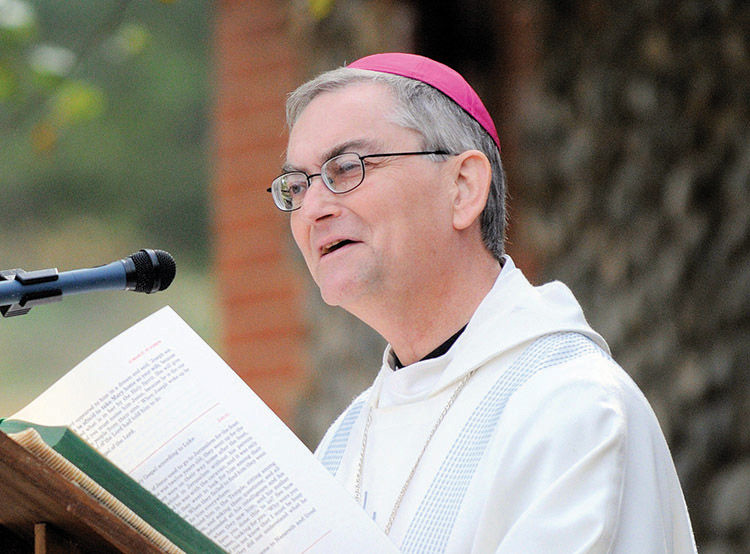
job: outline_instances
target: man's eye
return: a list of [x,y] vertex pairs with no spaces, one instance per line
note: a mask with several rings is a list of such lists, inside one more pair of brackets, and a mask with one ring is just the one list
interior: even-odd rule
[[344,162],[333,167],[333,177],[340,177],[359,172],[360,168],[359,163],[351,162]]
[[294,196],[302,194],[306,190],[306,185],[300,182],[301,183],[293,183],[289,184],[287,190],[289,195]]
[[284,176],[281,180],[281,190],[284,195],[289,196],[296,196],[304,193],[307,187],[307,181],[301,175],[292,174]]

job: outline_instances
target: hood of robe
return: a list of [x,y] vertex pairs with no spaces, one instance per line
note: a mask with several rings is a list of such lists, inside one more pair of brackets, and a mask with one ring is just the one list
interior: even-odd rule
[[[433,387],[432,394],[436,393],[460,380],[465,374],[512,349],[526,345],[545,335],[561,332],[576,332],[587,336],[609,354],[609,348],[604,339],[590,327],[586,320],[581,307],[567,286],[557,281],[534,287],[515,265],[509,256],[505,256],[504,265],[493,287],[480,304],[469,322],[466,329],[445,355],[448,363]],[[386,366],[392,357],[390,344],[385,350],[383,362]]]

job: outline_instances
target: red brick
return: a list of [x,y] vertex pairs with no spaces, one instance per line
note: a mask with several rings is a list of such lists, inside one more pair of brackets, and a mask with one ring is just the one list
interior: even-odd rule
[[306,358],[302,335],[281,335],[262,340],[234,342],[231,337],[227,338],[230,349],[226,356],[230,366],[243,376],[258,375],[281,374],[288,376],[303,374],[303,362]]
[[[234,303],[258,303],[264,295],[279,301],[285,298],[299,297],[304,291],[302,284],[304,278],[299,273],[272,266],[270,270],[262,273],[266,275],[272,275],[275,279],[269,280],[252,279],[248,276],[258,272],[256,268],[246,271],[225,272],[221,274],[218,289],[219,298],[225,310]],[[235,322],[230,321],[230,329],[233,330]],[[255,309],[255,306],[248,306],[248,309]]]
[[278,290],[286,281],[299,279],[297,272],[290,271],[286,263],[272,263],[256,263],[248,267],[238,271],[228,272],[223,272],[220,286],[225,293],[230,295],[235,291],[241,291],[245,290],[256,291],[271,291]]
[[285,79],[295,75],[288,69],[296,60],[295,52],[286,45],[277,41],[275,33],[274,34],[256,35],[251,42],[237,40],[220,44],[221,59],[217,63],[216,74],[223,86],[233,86],[240,80],[251,81],[256,79],[267,80],[272,80],[272,83],[277,83],[280,76]]
[[216,148],[224,154],[239,152],[247,152],[248,146],[252,146],[256,141],[262,144],[279,144],[281,152],[286,143],[286,127],[284,121],[281,117],[273,117],[272,114],[259,113],[254,117],[216,122],[213,129]]
[[299,317],[301,307],[296,294],[287,294],[277,298],[269,294],[256,299],[251,305],[245,302],[233,302],[225,308],[225,312],[233,324],[233,336],[249,338],[258,338],[262,339],[283,334],[291,334],[295,336],[303,336],[306,330]]
[[213,213],[214,223],[217,229],[229,231],[246,226],[249,222],[255,225],[267,225],[276,229],[280,221],[287,224],[289,216],[279,211],[274,205],[271,195],[266,189],[256,184],[253,188],[248,187],[225,190],[217,200]]
[[264,204],[275,210],[270,197],[266,192],[271,182],[280,172],[285,159],[284,152],[285,144],[276,143],[267,147],[262,147],[255,144],[247,145],[247,152],[241,155],[221,155],[217,153],[217,159],[214,171],[214,181],[213,188],[221,194],[232,193],[239,193],[243,191],[253,194],[257,194],[257,198]]
[[248,41],[252,36],[252,32],[268,29],[281,29],[285,27],[289,18],[286,3],[281,3],[276,0],[237,0],[233,2],[223,0],[220,4],[216,20],[219,33],[233,36],[239,34]]
[[295,407],[300,401],[308,379],[303,375],[292,377],[286,376],[282,378],[276,375],[250,376],[247,381],[256,393],[282,421],[291,427],[294,423]]
[[214,232],[215,262],[223,324],[224,353],[228,363],[281,416],[292,414],[307,370],[306,331],[301,306],[305,280],[293,258],[287,216],[274,208],[266,189],[282,164],[287,139],[284,117],[284,97],[294,87],[299,63],[294,52],[287,4],[272,0],[235,1],[223,0],[218,3],[214,31],[215,40],[216,92],[212,131],[214,163],[212,224]]
[[256,225],[231,228],[227,226],[216,226],[217,234],[214,242],[216,263],[218,271],[228,271],[233,269],[250,267],[262,261],[271,259],[282,260],[290,260],[292,255],[297,255],[291,239],[287,224],[280,221],[278,225],[272,226],[268,220],[265,224],[261,223]]

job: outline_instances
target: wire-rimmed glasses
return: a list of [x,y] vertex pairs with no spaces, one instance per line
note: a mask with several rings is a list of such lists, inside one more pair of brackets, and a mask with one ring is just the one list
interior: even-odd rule
[[399,156],[426,155],[448,155],[448,151],[440,150],[434,151],[420,151],[370,154],[362,156],[353,152],[346,152],[333,157],[322,164],[320,173],[309,175],[301,171],[293,171],[284,173],[273,179],[271,187],[266,191],[271,193],[276,206],[283,211],[290,212],[300,208],[306,192],[311,184],[311,180],[319,175],[326,187],[335,194],[341,194],[352,191],[363,182],[365,175],[365,159],[372,158]]

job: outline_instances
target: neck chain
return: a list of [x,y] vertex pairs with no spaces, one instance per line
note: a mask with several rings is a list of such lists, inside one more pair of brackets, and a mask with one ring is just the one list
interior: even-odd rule
[[[449,410],[469,380],[476,371],[476,368],[465,375],[456,388],[434,424],[405,482],[400,491],[387,523],[384,529],[386,535],[389,534],[397,512],[408,488],[414,476],[422,458],[435,433]],[[368,408],[368,412],[364,430],[355,483],[355,500],[361,505],[361,489],[365,454],[369,430],[372,420],[372,404]]]

